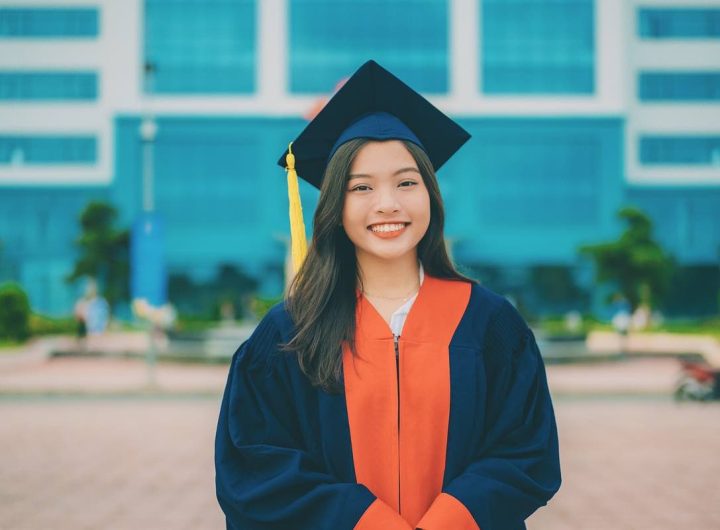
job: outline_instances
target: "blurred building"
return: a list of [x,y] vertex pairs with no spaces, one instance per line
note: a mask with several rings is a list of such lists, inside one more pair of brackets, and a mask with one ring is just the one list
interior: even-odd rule
[[[653,216],[658,237],[683,267],[668,309],[672,313],[707,313],[717,309],[720,241],[720,0],[402,0],[0,0],[0,277],[20,279],[38,312],[69,313],[76,290],[62,281],[72,267],[79,212],[91,198],[110,201],[120,210],[122,225],[129,226],[143,209],[143,141],[150,142],[155,189],[154,205],[165,221],[167,264],[175,282],[213,279],[220,267],[234,267],[259,281],[262,294],[280,295],[287,236],[285,174],[275,161],[304,124],[303,114],[368,58],[375,58],[460,121],[474,137],[439,174],[447,206],[447,230],[455,259],[497,290],[514,295],[533,311],[548,312],[587,307],[591,269],[576,256],[578,245],[615,238],[620,230],[615,212],[624,204],[635,204]],[[318,196],[314,189],[302,187],[305,212],[312,212]],[[143,138],[140,127],[143,118],[155,121],[157,134]]]

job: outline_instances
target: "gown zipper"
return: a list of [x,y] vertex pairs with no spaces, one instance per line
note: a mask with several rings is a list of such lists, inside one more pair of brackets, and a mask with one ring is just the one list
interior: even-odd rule
[[[397,401],[398,407],[397,411],[398,429],[398,464],[400,464],[400,389],[400,377],[399,354],[399,335],[394,335],[394,347],[396,362],[397,390]],[[400,502],[401,498],[400,493],[400,468],[398,467],[399,474],[398,481],[398,512],[401,513],[401,507]]]

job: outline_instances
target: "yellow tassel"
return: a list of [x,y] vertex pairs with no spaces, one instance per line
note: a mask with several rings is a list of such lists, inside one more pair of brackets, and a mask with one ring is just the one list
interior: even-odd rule
[[290,228],[291,234],[291,246],[293,270],[296,274],[304,260],[307,253],[307,243],[305,233],[305,228],[302,211],[297,174],[295,168],[295,158],[292,152],[292,141],[288,148],[288,153],[286,157],[286,164],[288,188]]

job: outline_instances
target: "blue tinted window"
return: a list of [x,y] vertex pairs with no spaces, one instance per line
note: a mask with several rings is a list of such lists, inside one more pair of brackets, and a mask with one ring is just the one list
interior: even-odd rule
[[254,0],[145,0],[145,61],[152,65],[154,73],[146,81],[146,90],[161,93],[242,93],[253,92],[255,85],[255,43],[256,37]]
[[0,8],[0,38],[7,37],[35,37],[39,38],[58,37],[97,37],[99,28],[99,17],[97,8]]
[[628,188],[627,198],[638,206],[653,219],[654,231],[661,243],[682,263],[717,263],[718,249],[720,245],[720,224],[718,220],[718,206],[720,202],[720,188],[695,186],[691,187],[676,186]]
[[585,94],[594,92],[594,8],[592,0],[484,0],[481,5],[482,48],[481,55],[482,91],[491,94],[555,94],[576,93]]
[[640,138],[640,161],[644,164],[696,164],[703,165],[720,164],[720,136],[702,136],[682,137],[660,136]]
[[677,9],[643,8],[638,10],[638,32],[641,37],[651,39],[674,38],[720,38],[720,9]]
[[97,156],[97,142],[95,137],[89,136],[64,137],[58,136],[0,136],[0,164],[91,164],[96,162]]
[[[493,138],[483,138],[481,152],[486,154],[480,167],[483,178],[478,200],[483,207],[478,208],[482,222],[492,226],[553,226],[566,224],[579,225],[593,225],[598,222],[601,206],[598,195],[601,184],[600,158],[603,152],[597,138],[547,133],[544,138],[530,138],[520,133],[512,136],[497,135]],[[528,205],[543,205],[534,207]]]
[[361,64],[371,58],[376,60],[414,88],[425,93],[443,93],[448,91],[448,8],[446,0],[406,0],[402,2],[343,0],[289,0],[290,12],[288,18],[290,38],[289,42],[290,66],[289,78],[291,91],[298,93],[329,93],[338,82],[352,74]]
[[644,72],[639,75],[638,90],[640,100],[720,100],[720,72],[684,72],[680,73],[660,72]]
[[30,72],[6,71],[0,73],[0,100],[92,100],[97,98],[97,74],[93,72]]
[[[237,237],[238,224],[253,226],[261,216],[259,211],[263,206],[262,200],[258,200],[257,187],[251,181],[254,175],[259,174],[256,156],[246,156],[257,151],[258,142],[249,138],[222,138],[201,134],[173,135],[168,131],[168,138],[159,141],[156,147],[156,159],[159,165],[156,175],[157,195],[157,208],[167,220],[169,241],[182,248],[181,240],[189,234],[194,234],[204,240],[203,245],[209,246],[227,238],[234,231]],[[194,204],[192,209],[187,209],[187,201],[191,196]]]

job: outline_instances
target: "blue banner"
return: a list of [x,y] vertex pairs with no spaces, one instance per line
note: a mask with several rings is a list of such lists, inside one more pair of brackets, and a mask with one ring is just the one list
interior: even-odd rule
[[131,256],[131,265],[130,284],[132,300],[144,298],[151,305],[157,307],[164,305],[167,301],[167,275],[164,251],[164,232],[162,220],[157,213],[143,212],[133,225],[130,248]]

